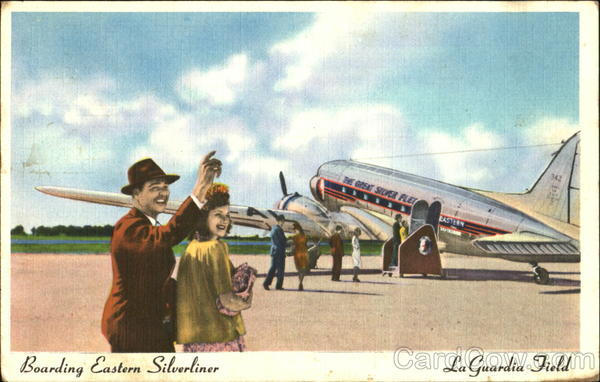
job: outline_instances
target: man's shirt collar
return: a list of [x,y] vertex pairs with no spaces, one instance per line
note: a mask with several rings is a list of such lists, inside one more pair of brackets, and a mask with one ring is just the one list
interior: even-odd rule
[[145,214],[144,215],[151,223],[151,225],[156,226],[157,224],[157,220],[154,218]]

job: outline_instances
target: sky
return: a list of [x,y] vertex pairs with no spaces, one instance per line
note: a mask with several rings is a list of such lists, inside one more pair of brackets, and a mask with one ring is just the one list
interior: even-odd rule
[[138,159],[150,156],[168,173],[179,173],[182,178],[171,186],[171,200],[182,200],[191,192],[200,158],[213,148],[225,165],[220,181],[230,185],[233,204],[270,208],[282,196],[277,173],[284,172],[289,190],[310,196],[308,183],[320,164],[330,160],[352,158],[464,186],[519,193],[533,184],[559,145],[422,156],[405,155],[557,143],[579,130],[579,21],[577,13],[438,13],[356,12],[342,6],[329,13],[12,13],[11,154],[11,228],[21,223],[28,231],[32,226],[113,224],[125,213],[125,209],[57,199],[35,191],[34,186],[47,185],[116,192],[127,183],[126,169]]

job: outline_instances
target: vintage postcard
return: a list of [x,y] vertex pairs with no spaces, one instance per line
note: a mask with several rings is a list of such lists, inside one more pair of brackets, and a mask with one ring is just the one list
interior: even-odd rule
[[598,8],[595,2],[2,2],[2,210],[1,361],[3,381],[134,381],[195,380],[284,381],[511,380],[598,380]]

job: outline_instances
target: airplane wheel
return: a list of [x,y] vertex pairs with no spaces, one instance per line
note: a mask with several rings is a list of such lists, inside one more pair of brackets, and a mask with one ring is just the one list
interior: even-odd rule
[[534,270],[534,279],[535,283],[543,285],[545,285],[549,283],[549,274],[547,270],[541,267],[536,267]]
[[440,279],[444,279],[446,278],[446,274],[445,270],[442,270],[441,273],[440,277],[442,278]]
[[426,278],[428,276],[426,275],[428,274],[424,273],[423,272],[422,277]]

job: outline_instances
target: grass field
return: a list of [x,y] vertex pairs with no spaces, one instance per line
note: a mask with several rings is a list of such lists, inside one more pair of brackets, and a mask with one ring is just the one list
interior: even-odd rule
[[[61,236],[43,236],[13,235],[11,239],[34,240],[68,240],[79,241],[79,243],[57,244],[40,243],[38,244],[11,244],[11,253],[88,253],[92,254],[99,253],[108,253],[110,250],[110,243],[84,243],[81,241],[96,241],[103,240],[110,241],[110,237],[83,237]],[[236,238],[234,239],[226,239],[230,247],[230,253],[235,254],[268,254],[270,249],[270,245],[259,244],[253,245],[236,245],[231,242],[238,241],[250,241],[265,242],[269,239],[261,238]],[[372,255],[379,255],[380,251],[381,243],[368,241],[363,241],[361,244],[361,255],[369,256]],[[188,244],[180,244],[173,248],[175,255],[181,255]],[[345,254],[350,255],[352,250],[349,240],[344,242]],[[321,248],[321,252],[325,254],[329,253],[329,245],[322,243]]]
[[11,235],[12,240],[20,239],[25,240],[68,240],[89,241],[106,240],[110,240],[110,237],[106,236],[71,236],[61,235],[51,236],[35,235],[37,236],[29,235]]

